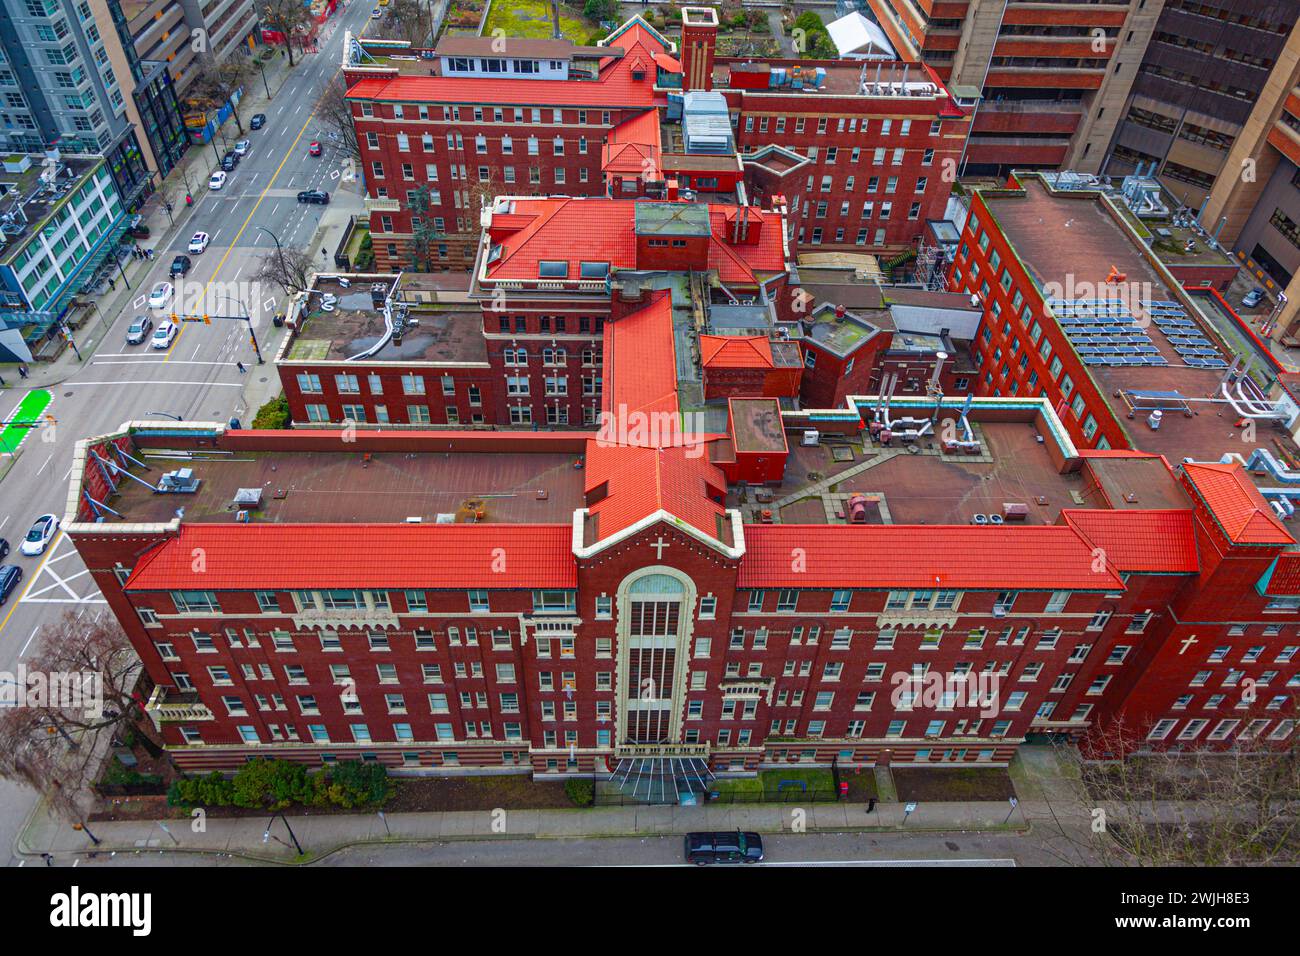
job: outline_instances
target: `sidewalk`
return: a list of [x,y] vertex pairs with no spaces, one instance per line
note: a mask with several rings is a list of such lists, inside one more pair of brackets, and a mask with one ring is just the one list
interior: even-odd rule
[[[90,827],[102,843],[98,847],[63,821],[50,819],[39,805],[16,840],[15,853],[37,859],[43,852],[66,858],[88,853],[151,851],[223,854],[257,861],[283,863],[313,862],[345,847],[366,844],[438,842],[493,839],[583,839],[681,834],[694,830],[743,830],[764,833],[797,832],[888,832],[983,831],[1025,833],[1031,828],[1020,807],[1009,816],[1006,802],[925,803],[904,822],[903,804],[881,804],[869,815],[865,803],[847,803],[694,807],[640,806],[562,810],[526,810],[430,813],[386,813],[386,822],[374,812],[359,814],[288,815],[288,822],[307,855],[300,859],[292,847],[262,840],[270,814],[241,818],[207,818],[204,832],[192,832],[191,821],[184,819],[165,820],[169,836],[155,821],[95,822]],[[281,823],[272,832],[285,838]]]

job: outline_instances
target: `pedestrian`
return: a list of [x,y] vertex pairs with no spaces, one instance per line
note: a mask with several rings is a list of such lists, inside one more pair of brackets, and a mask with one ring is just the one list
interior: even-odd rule
[[875,811],[876,806],[877,802],[877,798],[873,797],[869,799],[868,804],[867,813],[871,813]]
[[154,257],[154,249],[150,248],[146,250],[146,256],[148,260],[152,260]]
[[108,283],[110,290],[115,290],[115,284],[113,279],[109,278]]
[[19,373],[22,379],[26,379],[29,373],[29,369],[24,365],[20,365],[19,369]]
[[237,366],[240,373],[245,373],[246,369],[242,361],[237,361]]
[[41,856],[47,866],[53,866],[53,857],[51,853],[46,852],[41,854]]

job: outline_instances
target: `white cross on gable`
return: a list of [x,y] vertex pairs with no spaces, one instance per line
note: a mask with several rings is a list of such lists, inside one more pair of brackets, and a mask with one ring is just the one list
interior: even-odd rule
[[663,554],[663,550],[670,547],[670,543],[664,540],[661,534],[656,541],[652,542],[650,546],[656,550],[656,560],[662,560]]

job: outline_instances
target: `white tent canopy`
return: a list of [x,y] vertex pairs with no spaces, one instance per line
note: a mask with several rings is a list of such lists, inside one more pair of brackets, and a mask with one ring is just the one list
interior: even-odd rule
[[867,18],[861,12],[854,11],[828,25],[827,30],[841,57],[868,59],[897,59],[897,54],[881,27]]

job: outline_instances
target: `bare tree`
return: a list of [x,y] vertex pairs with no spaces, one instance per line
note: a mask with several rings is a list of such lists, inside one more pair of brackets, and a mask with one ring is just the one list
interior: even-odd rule
[[327,86],[317,107],[316,115],[322,126],[332,134],[335,144],[346,158],[356,165],[360,163],[361,157],[351,105],[346,98],[346,83],[341,72]]
[[293,41],[295,34],[305,33],[309,28],[312,21],[310,9],[299,0],[264,0],[262,18],[263,22],[284,35],[289,67],[294,66]]
[[[1134,753],[1146,739],[1118,721],[1108,729],[1092,731],[1082,743],[1083,753],[1129,755],[1126,759],[1090,763],[1073,747],[1062,747],[1059,756],[1079,774],[1091,805],[1087,810],[1092,822],[1089,849],[1111,863],[1152,866],[1230,866],[1293,862],[1300,856],[1300,736],[1279,745],[1277,741],[1238,738],[1228,750],[1213,750],[1200,746],[1185,750]],[[1250,716],[1245,717],[1241,726],[1249,726]]]
[[47,625],[35,653],[25,661],[25,684],[3,692],[16,698],[0,717],[0,777],[25,783],[46,797],[57,812],[70,818],[76,817],[78,797],[95,778],[113,735],[129,726],[153,753],[162,753],[141,724],[142,705],[136,690],[142,667],[124,632],[110,615],[99,621],[76,618],[69,612],[56,623]]
[[263,257],[261,265],[253,277],[255,281],[263,281],[272,282],[280,286],[286,294],[291,296],[310,288],[310,277],[315,270],[315,263],[312,256],[299,249],[277,249]]
[[232,54],[222,61],[217,61],[210,52],[202,56],[198,64],[198,70],[191,84],[190,96],[199,95],[205,97],[217,107],[229,102],[240,134],[244,133],[238,107],[234,100],[235,93],[249,80],[255,68],[249,56],[239,53]]
[[385,32],[390,38],[405,40],[415,47],[420,47],[427,43],[432,31],[432,10],[430,2],[418,0],[391,0],[385,24]]

